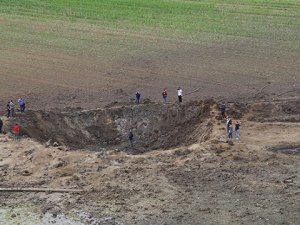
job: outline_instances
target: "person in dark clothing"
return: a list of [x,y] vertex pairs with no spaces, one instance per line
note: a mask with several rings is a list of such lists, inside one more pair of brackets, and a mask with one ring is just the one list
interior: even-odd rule
[[166,103],[167,101],[167,91],[165,88],[164,91],[162,93],[163,98],[163,102]]
[[183,91],[179,86],[177,90],[178,100],[180,104],[182,101]]
[[130,145],[132,148],[133,144],[133,138],[134,136],[132,130],[130,130],[129,137]]
[[224,102],[223,101],[220,107],[220,108],[222,119],[226,118],[226,106]]
[[7,118],[11,117],[10,116],[10,102],[8,102],[7,105]]
[[240,138],[240,122],[238,121],[236,121],[235,126],[236,138],[237,142]]
[[137,92],[136,93],[136,103],[139,104],[140,102],[141,95],[139,91]]
[[3,123],[3,122],[0,117],[0,133],[2,133]]
[[233,128],[231,123],[228,128],[228,143],[229,141],[232,142],[233,134]]

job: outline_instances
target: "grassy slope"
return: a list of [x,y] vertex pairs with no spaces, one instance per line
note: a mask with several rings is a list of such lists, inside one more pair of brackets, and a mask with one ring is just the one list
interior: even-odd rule
[[[294,0],[192,0],[188,1],[178,0],[46,0],[0,0],[0,28],[2,44],[7,46],[26,45],[49,47],[68,51],[73,50],[77,52],[88,52],[92,55],[95,50],[95,55],[106,46],[109,41],[109,46],[116,46],[125,41],[126,36],[143,37],[143,39],[152,38],[164,38],[195,43],[206,41],[230,39],[234,40],[244,38],[264,43],[268,46],[272,45],[287,50],[299,51],[300,41],[300,0]],[[102,36],[99,40],[99,32],[110,33],[109,37]],[[128,52],[128,48],[132,47],[130,43],[125,43],[124,52]],[[106,49],[108,53],[112,49]]]

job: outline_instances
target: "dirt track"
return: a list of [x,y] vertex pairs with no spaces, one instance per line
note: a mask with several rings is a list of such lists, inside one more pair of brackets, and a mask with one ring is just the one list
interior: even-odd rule
[[[64,147],[46,147],[29,139],[25,139],[15,142],[8,136],[1,136],[1,155],[0,170],[2,187],[82,188],[88,191],[83,195],[61,194],[18,194],[0,193],[1,204],[10,206],[23,200],[40,206],[43,212],[49,212],[55,214],[73,209],[80,209],[90,213],[94,221],[107,215],[110,219],[99,224],[228,224],[297,224],[299,204],[299,154],[283,154],[279,149],[297,149],[300,145],[300,131],[298,106],[292,110],[285,110],[287,101],[274,103],[268,107],[262,103],[253,103],[251,107],[238,107],[231,105],[229,111],[242,121],[242,140],[231,145],[226,144],[224,121],[220,121],[215,107],[211,107],[210,119],[213,125],[208,139],[204,142],[195,141],[193,145],[185,145],[165,150],[158,150],[136,155],[110,150],[100,152],[80,151],[70,151]],[[269,110],[277,113],[278,120],[273,120]],[[298,104],[298,100],[289,101],[291,109]],[[203,133],[199,131],[198,138]],[[85,220],[84,224],[90,223]]]

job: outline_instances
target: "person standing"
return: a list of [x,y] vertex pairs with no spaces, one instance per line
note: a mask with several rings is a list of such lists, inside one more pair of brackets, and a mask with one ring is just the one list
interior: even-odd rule
[[220,107],[220,108],[222,119],[226,118],[226,107],[225,102],[222,102],[221,106]]
[[134,137],[132,129],[130,129],[129,138],[131,148],[132,146],[133,148],[133,137]]
[[163,102],[166,103],[167,101],[167,91],[165,88],[163,92],[162,91]]
[[141,95],[139,91],[137,91],[136,94],[136,104],[139,104],[140,102]]
[[18,100],[18,103],[20,108],[20,112],[25,112],[25,103],[24,99],[20,97]]
[[10,116],[10,102],[8,102],[7,105],[7,118],[11,117]]
[[2,133],[3,126],[3,122],[1,118],[0,119],[0,133]]
[[228,130],[228,143],[229,141],[232,142],[233,136],[233,129],[232,124],[230,124]]
[[236,121],[235,125],[236,139],[238,142],[240,138],[240,122],[238,121]]
[[178,98],[178,99],[181,104],[182,101],[183,91],[179,86],[177,90]]
[[9,104],[10,108],[9,106],[10,110],[10,117],[14,117],[15,115],[15,110],[13,101],[11,100]]
[[19,136],[20,131],[20,127],[19,124],[16,123],[13,127],[13,129],[14,139],[17,140]]
[[231,129],[231,137],[232,135],[232,119],[227,116],[226,119],[226,130],[227,142],[228,142],[230,138],[229,139],[230,133],[230,127]]

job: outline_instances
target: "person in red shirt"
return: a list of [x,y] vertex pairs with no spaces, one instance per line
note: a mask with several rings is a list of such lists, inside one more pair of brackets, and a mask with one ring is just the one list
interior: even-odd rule
[[163,102],[166,103],[167,101],[167,91],[165,88],[164,91],[162,93],[163,98]]
[[20,126],[16,123],[13,127],[13,132],[15,140],[18,139],[20,130]]

